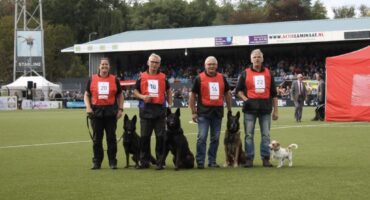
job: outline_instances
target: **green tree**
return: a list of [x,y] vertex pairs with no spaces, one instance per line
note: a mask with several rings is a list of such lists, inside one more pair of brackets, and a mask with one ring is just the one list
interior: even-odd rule
[[9,15],[13,15],[14,11],[14,0],[0,0],[0,17],[6,16]]
[[52,24],[58,24],[67,25],[72,28],[73,31],[76,38],[79,43],[87,41],[89,33],[97,30],[92,30],[93,19],[95,19],[95,15],[97,12],[97,10],[103,7],[103,1],[93,0],[50,0],[43,2],[43,10],[44,20],[48,21]]
[[1,80],[5,83],[9,83],[14,80],[13,79],[13,63],[14,59],[13,55],[14,51],[14,32],[13,28],[14,24],[14,17],[10,16],[2,16],[4,17],[0,17],[0,80]]
[[243,0],[245,1],[240,1],[235,12],[231,14],[229,22],[231,24],[241,24],[254,23],[265,22],[266,20],[264,9],[261,2],[259,1],[247,1]]
[[361,5],[359,8],[361,15],[361,17],[365,17],[370,16],[370,7],[369,7],[365,5]]
[[316,0],[311,9],[311,19],[326,19],[327,11],[325,7],[321,1],[320,0]]
[[284,21],[305,20],[310,19],[310,11],[311,9],[310,4],[310,0],[266,0],[265,5],[266,13],[268,22],[269,21]]
[[186,12],[187,2],[180,0],[152,0],[148,2],[140,4],[141,3],[137,3],[132,7],[132,11],[130,15],[131,21],[130,29],[135,30],[145,29],[166,28],[175,28],[189,26],[190,22],[190,19]]
[[192,22],[186,26],[207,26],[212,25],[213,22],[216,18],[218,7],[215,0],[194,0],[189,3],[186,14],[190,17],[190,22]]
[[46,24],[44,29],[45,35],[44,42],[45,40],[45,58],[46,78],[49,80],[54,81],[68,76],[77,77],[82,75],[87,76],[87,69],[85,66],[81,65],[81,61],[79,57],[73,54],[66,53],[62,53],[59,51],[67,46],[72,46],[75,42],[73,38],[73,33],[72,29],[65,25]]
[[212,23],[214,25],[221,25],[228,24],[230,20],[232,14],[235,12],[233,4],[230,2],[224,2],[222,6],[217,8],[216,16]]
[[334,16],[334,18],[353,18],[355,15],[355,7],[353,6],[343,6],[341,7],[333,8]]

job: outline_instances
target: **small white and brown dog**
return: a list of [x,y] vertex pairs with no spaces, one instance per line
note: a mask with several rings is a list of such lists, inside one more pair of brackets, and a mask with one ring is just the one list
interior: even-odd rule
[[289,167],[292,167],[293,163],[292,156],[292,150],[298,148],[298,145],[296,144],[290,144],[287,148],[283,148],[281,147],[279,142],[275,140],[273,140],[269,145],[269,146],[271,150],[271,154],[273,159],[278,160],[279,163],[278,164],[277,168],[281,168],[283,165],[285,159],[287,159],[289,162]]

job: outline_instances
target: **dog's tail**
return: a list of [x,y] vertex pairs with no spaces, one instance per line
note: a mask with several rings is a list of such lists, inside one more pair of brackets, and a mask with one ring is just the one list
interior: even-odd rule
[[288,147],[289,150],[296,149],[298,148],[298,145],[296,144],[290,144]]

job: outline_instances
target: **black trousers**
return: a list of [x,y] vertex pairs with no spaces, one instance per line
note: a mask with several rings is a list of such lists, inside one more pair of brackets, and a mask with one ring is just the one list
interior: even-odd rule
[[[150,162],[151,151],[150,146],[151,137],[153,130],[154,130],[156,138],[156,145],[155,149],[156,153],[156,159],[158,163],[163,153],[164,140],[165,126],[165,120],[164,118],[160,118],[150,119],[142,118],[140,119],[141,131],[141,148],[140,157],[141,165],[144,166],[149,166]],[[159,163],[156,164],[159,165]]]
[[116,164],[117,162],[116,157],[117,151],[116,134],[117,120],[115,116],[111,116],[113,117],[94,117],[91,121],[92,126],[93,130],[93,163],[96,163],[100,165],[102,162],[104,157],[103,142],[104,130],[106,134],[107,152],[110,165],[111,164]]

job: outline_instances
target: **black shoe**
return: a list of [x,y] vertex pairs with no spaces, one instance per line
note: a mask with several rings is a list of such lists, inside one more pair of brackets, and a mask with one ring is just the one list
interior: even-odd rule
[[110,160],[109,163],[110,168],[114,170],[117,169],[117,160]]
[[204,169],[205,168],[203,164],[198,164],[197,167],[199,169]]
[[156,170],[163,170],[165,167],[162,165],[157,165],[156,168]]
[[140,165],[135,169],[148,169],[149,167],[149,165]]
[[208,164],[208,167],[211,168],[220,168],[220,166],[216,163],[211,163],[213,164]]
[[245,162],[244,168],[252,168],[253,166],[253,160],[248,160],[250,159],[246,160],[246,164]]
[[263,163],[263,167],[273,167],[273,166],[268,159],[263,159],[262,161]]
[[92,170],[97,170],[101,168],[101,165],[96,163],[94,163],[91,169]]

